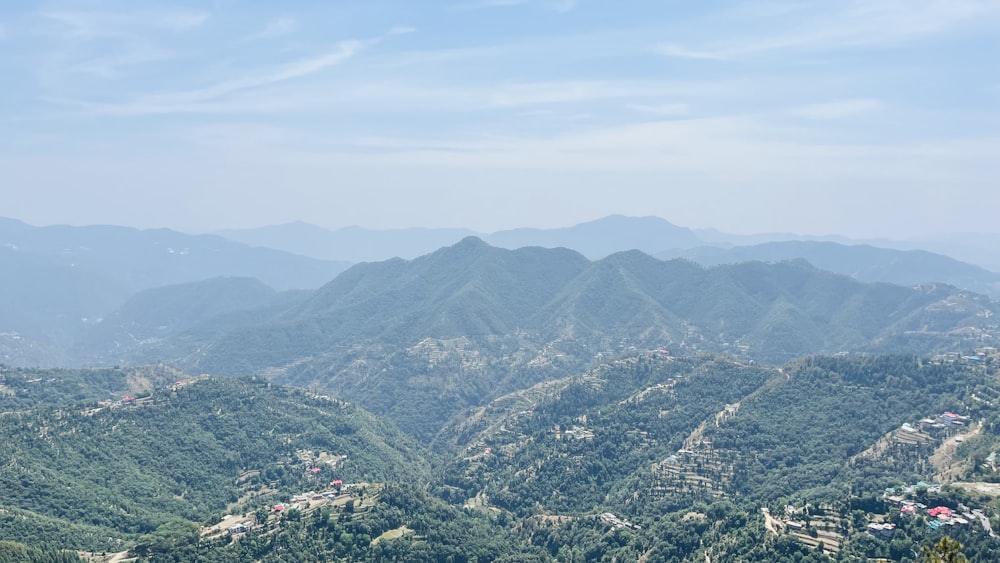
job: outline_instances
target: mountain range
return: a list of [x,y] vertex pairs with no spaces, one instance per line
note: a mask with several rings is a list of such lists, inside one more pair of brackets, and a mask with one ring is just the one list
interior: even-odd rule
[[[927,353],[959,349],[995,339],[997,305],[984,296],[938,283],[911,287],[867,282],[817,269],[803,260],[773,263],[753,262],[707,267],[682,259],[663,261],[638,251],[620,252],[594,262],[571,250],[531,247],[507,251],[472,237],[412,261],[399,259],[355,265],[316,291],[274,295],[246,280],[231,278],[138,294],[91,333],[79,362],[103,365],[164,360],[186,369],[222,375],[263,374],[276,381],[330,392],[388,417],[425,442],[431,440],[450,415],[503,393],[580,370],[633,350],[667,349],[677,353],[724,352],[759,361],[784,362],[805,354],[853,351]],[[247,294],[232,306],[219,296]]]
[[[565,228],[545,229],[524,228],[477,234],[467,229],[414,229],[376,230],[353,227],[331,230],[299,222],[253,229],[220,231],[221,235],[246,244],[279,249],[311,257],[355,262],[384,260],[395,257],[412,259],[457,242],[467,236],[475,236],[494,246],[510,249],[532,246],[570,248],[595,261],[619,251],[637,250],[663,258],[684,257],[706,265],[752,261],[776,261],[802,258],[822,269],[856,277],[863,281],[880,281],[905,285],[930,282],[945,283],[1000,298],[1000,274],[988,269],[1000,270],[1000,252],[994,256],[987,237],[968,236],[936,241],[857,241],[842,237],[805,237],[789,234],[732,235],[709,229],[692,230],[656,217],[627,217],[614,215]],[[966,262],[948,256],[952,251]]]
[[67,349],[85,332],[139,291],[223,276],[251,277],[277,290],[319,287],[347,267],[347,263],[316,260],[272,249],[254,248],[214,235],[189,235],[165,229],[143,230],[112,226],[58,226],[36,227],[11,219],[0,219],[0,360],[21,365],[72,365],[74,356]]
[[277,290],[315,288],[330,280],[349,264],[307,258],[278,250],[251,247],[214,235],[192,235],[166,229],[142,230],[116,226],[33,226],[11,219],[0,219],[0,246],[11,252],[30,257],[52,265],[72,268],[102,277],[112,286],[131,292],[143,289],[222,276],[254,277]]
[[629,217],[614,215],[568,227],[551,229],[523,228],[498,231],[493,233],[480,233],[467,229],[420,228],[377,230],[353,227],[330,230],[300,222],[251,229],[218,231],[220,235],[246,244],[279,249],[316,258],[356,262],[385,260],[396,257],[411,259],[454,244],[467,236],[475,236],[494,246],[511,249],[531,246],[571,248],[592,259],[599,259],[617,251],[637,249],[651,254],[673,248],[691,248],[705,243],[692,231],[656,217]]
[[[470,235],[411,259],[392,259],[345,265],[210,237],[112,228],[36,228],[5,221],[0,256],[0,424],[6,438],[0,448],[0,533],[24,545],[0,541],[0,560],[72,561],[76,553],[52,551],[50,546],[95,551],[90,558],[160,561],[414,560],[599,561],[756,561],[909,560],[917,547],[938,541],[932,512],[909,520],[888,493],[922,480],[954,485],[909,487],[913,501],[963,514],[945,530],[980,560],[995,560],[998,551],[988,529],[1000,506],[986,481],[997,480],[1000,443],[997,304],[988,297],[997,279],[990,271],[936,254],[820,241],[786,241],[707,248],[698,233],[651,219],[611,218],[565,230],[494,233],[512,250]],[[25,364],[43,363],[104,368],[43,370]]]
[[[524,387],[451,417],[430,449],[355,405],[317,393],[277,385],[263,378],[188,377],[161,365],[109,370],[3,369],[0,493],[0,556],[6,561],[77,562],[76,553],[55,552],[51,546],[80,551],[88,560],[201,561],[208,563],[254,560],[454,561],[796,561],[826,563],[877,558],[901,562],[948,534],[973,561],[995,560],[1000,551],[990,530],[996,521],[995,450],[1000,445],[995,350],[975,361],[907,356],[804,357],[779,368],[712,353],[675,356],[656,351],[630,354],[574,374]],[[7,556],[27,551],[26,545],[46,547],[31,558]],[[955,421],[933,430],[934,420]],[[920,513],[908,517],[900,505]]]
[[827,241],[776,241],[747,246],[738,246],[726,248],[706,246],[658,253],[657,257],[665,259],[686,258],[707,266],[754,261],[772,262],[797,259],[804,259],[818,268],[851,276],[862,281],[883,282],[909,286],[933,281],[952,285],[995,297],[1000,296],[1000,274],[943,255],[921,250],[898,250],[865,245],[848,245]]

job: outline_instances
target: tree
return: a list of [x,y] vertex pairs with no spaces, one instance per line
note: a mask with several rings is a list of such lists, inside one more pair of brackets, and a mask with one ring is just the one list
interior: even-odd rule
[[962,552],[963,547],[960,542],[947,536],[944,536],[931,548],[927,546],[922,546],[923,556],[923,561],[930,563],[968,563],[968,560]]

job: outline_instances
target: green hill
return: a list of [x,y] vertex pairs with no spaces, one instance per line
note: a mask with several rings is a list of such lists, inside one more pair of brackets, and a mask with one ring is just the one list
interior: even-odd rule
[[[904,493],[915,501],[963,513],[975,509],[996,522],[999,504],[975,488],[998,474],[984,465],[984,452],[1000,444],[998,355],[987,349],[970,357],[857,356],[805,358],[779,368],[721,355],[677,357],[660,352],[633,355],[578,374],[525,387],[454,417],[436,436],[433,468],[423,449],[396,428],[347,403],[253,378],[183,378],[170,387],[139,394],[135,405],[74,401],[74,385],[87,397],[175,373],[155,366],[144,371],[57,371],[4,369],[6,393],[21,397],[1,414],[0,535],[30,545],[133,552],[150,561],[473,561],[705,561],[846,561],[875,558],[903,561],[945,533],[960,540],[971,560],[993,560],[1000,550],[978,521],[953,522],[946,532],[931,528],[926,513],[907,520],[886,493],[920,481],[943,484]],[[331,500],[304,501],[279,514],[268,507],[301,492],[321,490],[334,478],[359,485]],[[942,431],[920,431],[921,420],[951,411],[966,421]],[[252,519],[251,531],[227,533],[223,513]],[[894,523],[895,538],[881,540],[867,533],[868,523]],[[52,385],[53,397],[23,394],[38,377]],[[940,458],[961,435],[969,448],[953,452],[955,467]]]
[[[186,379],[179,384],[136,397],[135,403],[52,405],[6,413],[0,419],[5,440],[0,449],[0,507],[19,510],[16,518],[0,518],[0,532],[4,537],[28,543],[49,540],[52,528],[63,531],[58,545],[77,549],[116,550],[118,539],[129,543],[175,520],[200,522],[223,513],[238,502],[265,504],[270,494],[323,488],[330,480],[424,482],[429,470],[418,445],[394,428],[351,404],[271,384],[264,379]],[[313,466],[320,468],[316,476],[306,470]]]
[[[122,361],[169,361],[193,371],[221,374],[259,373],[279,382],[330,392],[389,418],[428,444],[451,415],[518,389],[586,370],[604,360],[637,351],[666,348],[677,353],[724,352],[759,361],[779,363],[807,354],[847,351],[929,353],[963,348],[993,337],[995,305],[985,297],[941,285],[912,288],[857,280],[819,270],[802,261],[768,264],[756,262],[706,268],[684,260],[660,261],[637,251],[618,253],[594,263],[566,249],[525,248],[513,251],[492,247],[472,237],[414,261],[394,260],[356,265],[313,293],[221,315],[210,314],[229,302],[216,291],[232,281],[165,290],[142,301],[142,308],[156,326],[130,328],[131,334],[163,335],[156,311],[170,311],[191,321],[170,321],[178,332],[136,344],[125,354],[110,356]],[[166,295],[162,306],[153,298]],[[248,298],[233,307],[254,303]]]
[[[590,558],[629,559],[703,561],[707,552],[712,560],[773,561],[809,554],[817,542],[826,542],[826,556],[847,560],[882,557],[901,562],[919,545],[932,545],[940,534],[926,525],[927,515],[911,523],[883,495],[884,489],[923,481],[948,483],[936,462],[947,436],[965,435],[968,442],[997,445],[994,400],[1000,396],[1000,385],[993,361],[964,363],[899,356],[808,358],[780,369],[751,366],[722,357],[678,358],[650,355],[614,362],[589,373],[511,394],[455,419],[442,433],[453,441],[438,447],[456,452],[454,460],[437,475],[434,492],[454,502],[485,509],[510,511],[527,523],[536,517],[548,522],[531,533],[533,544],[555,542],[550,551],[555,557],[565,543]],[[925,485],[910,498],[932,506],[984,510],[996,520],[998,502],[954,485],[929,494]],[[999,548],[975,520],[947,528],[980,560],[992,560]],[[950,411],[964,414],[970,422],[939,435],[920,433],[918,420]],[[780,521],[777,532],[768,530],[760,510],[763,506],[784,520],[805,522],[814,528],[797,533]],[[867,522],[894,522],[897,541],[876,540],[867,534]],[[983,474],[969,466],[969,475]],[[609,543],[608,529],[617,530]],[[799,512],[785,514],[786,505]]]
[[0,365],[0,413],[33,409],[41,407],[58,408],[82,402],[116,401],[125,396],[147,394],[159,387],[167,386],[187,377],[182,372],[162,364],[142,366],[106,368],[102,369],[48,369],[12,367]]
[[269,319],[272,312],[282,311],[307,297],[308,292],[296,291],[278,292],[257,280],[249,278],[214,278],[208,280],[167,286],[145,290],[133,295],[121,306],[93,325],[73,342],[73,355],[81,362],[107,365],[125,363],[140,349],[155,347],[165,340],[183,334],[188,339],[195,337],[204,342],[228,327],[240,326]]

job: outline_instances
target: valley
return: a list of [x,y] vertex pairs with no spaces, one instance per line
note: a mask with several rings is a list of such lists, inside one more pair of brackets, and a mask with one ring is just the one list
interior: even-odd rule
[[0,536],[28,550],[71,550],[91,561],[487,560],[496,561],[854,561],[860,558],[908,561],[916,546],[933,544],[943,535],[960,539],[967,554],[988,558],[1000,551],[992,529],[1000,524],[1000,502],[992,491],[1000,442],[997,304],[985,296],[939,283],[899,286],[838,275],[799,261],[703,266],[628,250],[593,261],[569,249],[523,248],[511,251],[468,238],[422,257],[354,265],[317,289],[278,291],[247,277],[214,278],[140,290],[67,340],[60,357],[74,368],[33,367],[17,361],[0,367],[0,425],[7,439],[0,450]]
[[48,0],[0,4],[0,383],[0,563],[994,563],[1000,561],[1000,107],[1000,0],[685,1],[505,0],[404,1]]
[[0,418],[9,439],[3,450],[5,518],[0,519],[3,536],[31,545],[42,541],[86,552],[92,562],[136,558],[158,562],[196,549],[205,561],[286,560],[293,551],[376,561],[411,555],[500,549],[515,560],[566,560],[581,557],[669,560],[669,553],[688,553],[684,560],[772,560],[783,552],[825,557],[894,557],[894,546],[928,542],[941,531],[927,509],[945,507],[959,515],[946,529],[973,553],[992,553],[997,501],[974,481],[1000,473],[965,450],[996,445],[997,413],[985,403],[1000,396],[999,354],[988,351],[976,361],[906,356],[811,357],[778,368],[720,355],[675,356],[654,350],[630,355],[579,374],[516,391],[454,417],[429,447],[348,403],[322,395],[285,388],[261,378],[189,376],[162,367],[123,372],[117,385],[91,371],[5,369],[8,401],[28,392],[41,380],[52,382],[55,395],[22,400]]

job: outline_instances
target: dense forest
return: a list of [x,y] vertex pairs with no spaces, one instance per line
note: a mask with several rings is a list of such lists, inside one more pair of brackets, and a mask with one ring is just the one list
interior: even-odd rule
[[[103,551],[119,545],[113,538],[129,541],[177,520],[200,522],[216,517],[243,497],[259,497],[257,503],[265,503],[270,494],[316,485],[322,479],[424,482],[428,475],[428,464],[411,438],[352,405],[301,391],[272,385],[264,379],[190,379],[142,396],[128,397],[110,404],[47,402],[39,408],[8,412],[0,417],[0,428],[6,438],[0,446],[0,505],[18,508],[0,518],[0,529],[6,538],[25,542],[58,541],[60,546]],[[310,466],[322,471],[309,473]]]
[[[719,355],[676,357],[663,351],[633,354],[575,376],[539,383],[463,411],[444,426],[429,447],[356,406],[320,394],[279,386],[263,378],[189,377],[162,366],[124,370],[40,370],[5,368],[0,456],[0,532],[15,552],[42,562],[72,556],[57,549],[81,549],[100,561],[101,553],[124,552],[148,561],[307,561],[336,559],[366,561],[703,561],[849,561],[864,557],[917,562],[921,546],[932,546],[944,535],[957,539],[972,562],[1000,556],[1000,545],[977,520],[940,529],[925,508],[913,518],[888,491],[909,490],[906,502],[963,513],[974,510],[993,526],[1000,526],[994,491],[975,486],[1000,480],[995,463],[1000,392],[996,358],[988,349],[980,355],[807,357],[779,368]],[[950,412],[965,422],[947,429],[920,428]],[[869,525],[892,527],[890,536],[872,535]]]

